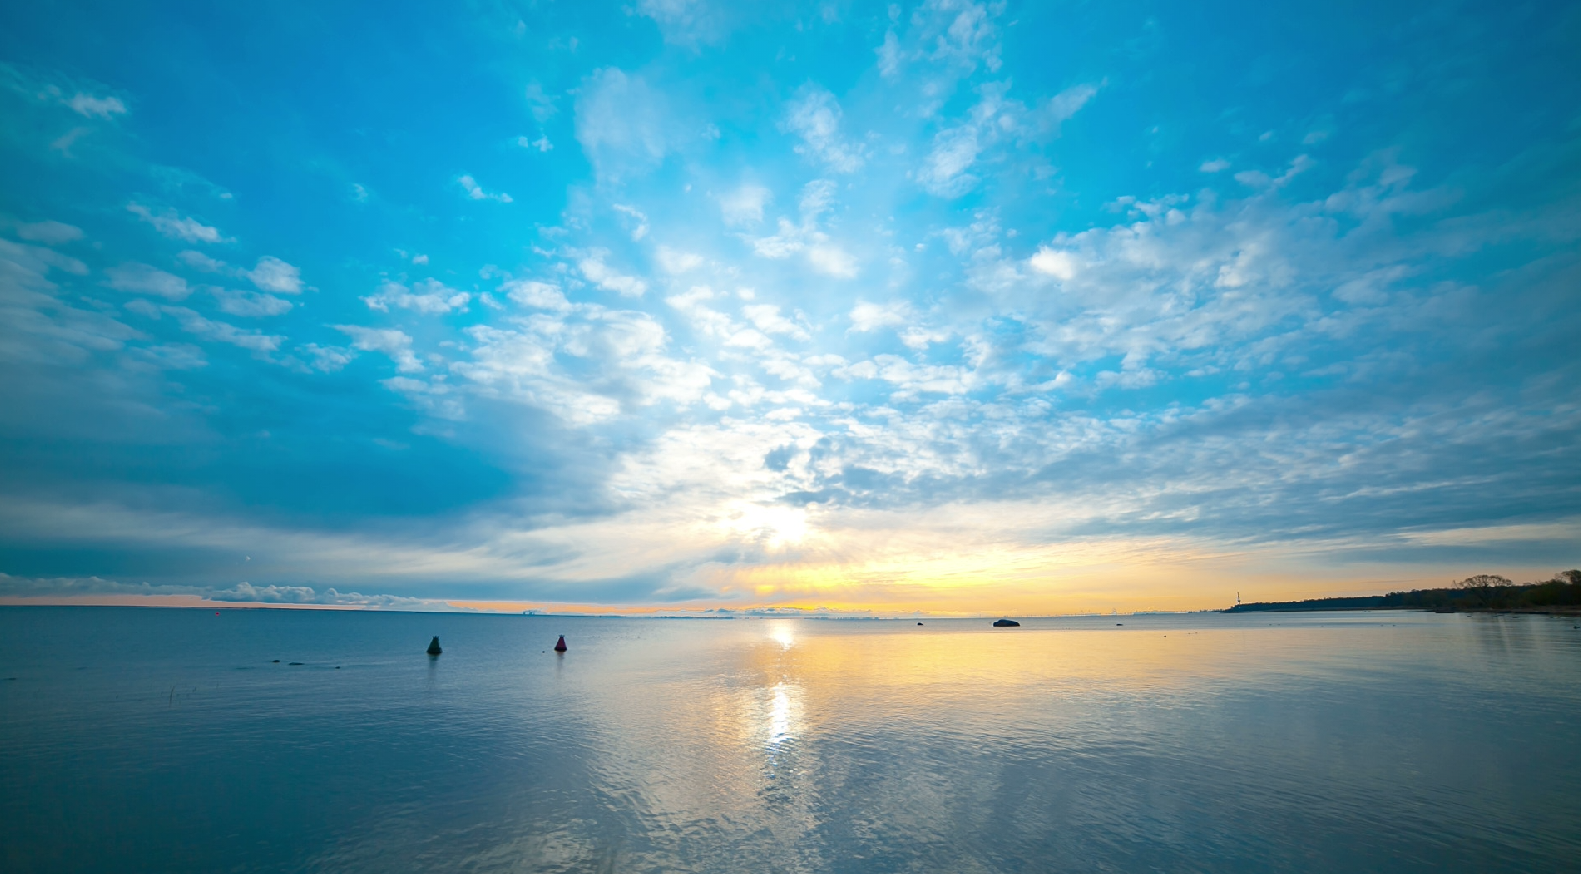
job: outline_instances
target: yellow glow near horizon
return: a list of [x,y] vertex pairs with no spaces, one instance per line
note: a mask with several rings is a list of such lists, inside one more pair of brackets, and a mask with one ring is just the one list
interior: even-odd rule
[[[1275,561],[1253,554],[1195,552],[1170,556],[1162,550],[1143,561],[1109,561],[1118,553],[1137,551],[1134,543],[1123,549],[1114,546],[1042,565],[1025,553],[998,567],[975,557],[946,557],[937,562],[918,561],[909,566],[897,559],[861,564],[780,564],[711,569],[696,580],[698,587],[719,592],[719,596],[666,604],[608,605],[585,603],[450,601],[457,606],[515,612],[530,609],[622,615],[682,614],[721,609],[741,611],[769,608],[895,615],[977,616],[995,614],[1022,616],[1145,611],[1219,609],[1233,605],[1238,592],[1244,601],[1382,594],[1392,591],[1441,586],[1469,572],[1457,567],[1413,568],[1410,577],[1387,565],[1343,568],[1320,575],[1300,567],[1297,561]],[[1554,568],[1496,569],[1518,580],[1546,579]]]

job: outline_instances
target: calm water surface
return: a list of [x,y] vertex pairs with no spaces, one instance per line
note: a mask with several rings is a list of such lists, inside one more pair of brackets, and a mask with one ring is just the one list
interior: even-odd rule
[[[1581,632],[1571,618],[1396,613],[1028,619],[1020,629],[992,630],[986,621],[647,620],[226,610],[0,607],[0,870],[31,871],[1581,871]],[[446,649],[437,660],[422,652],[436,633]],[[568,637],[570,654],[548,652],[558,634]]]

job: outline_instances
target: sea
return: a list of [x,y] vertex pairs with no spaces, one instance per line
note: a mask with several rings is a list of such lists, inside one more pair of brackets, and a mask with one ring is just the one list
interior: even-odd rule
[[[1581,871],[1581,621],[1574,617],[1400,612],[1148,615],[1021,619],[1021,628],[993,629],[989,619],[660,619],[185,608],[0,607],[0,869],[9,872],[606,872]],[[438,635],[443,655],[424,653]]]

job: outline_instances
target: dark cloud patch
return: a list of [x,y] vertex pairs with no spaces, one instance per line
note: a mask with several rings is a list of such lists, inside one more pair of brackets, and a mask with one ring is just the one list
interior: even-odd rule
[[795,445],[785,445],[776,448],[766,455],[764,461],[765,468],[772,471],[781,472],[786,469],[790,461],[799,451]]

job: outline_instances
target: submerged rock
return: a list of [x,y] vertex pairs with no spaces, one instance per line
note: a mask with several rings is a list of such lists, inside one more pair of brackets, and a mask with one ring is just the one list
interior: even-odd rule
[[431,656],[436,656],[441,654],[443,650],[440,645],[439,638],[434,636],[426,652]]
[[1020,627],[1020,623],[1016,621],[1008,619],[1001,619],[993,622],[993,627]]

